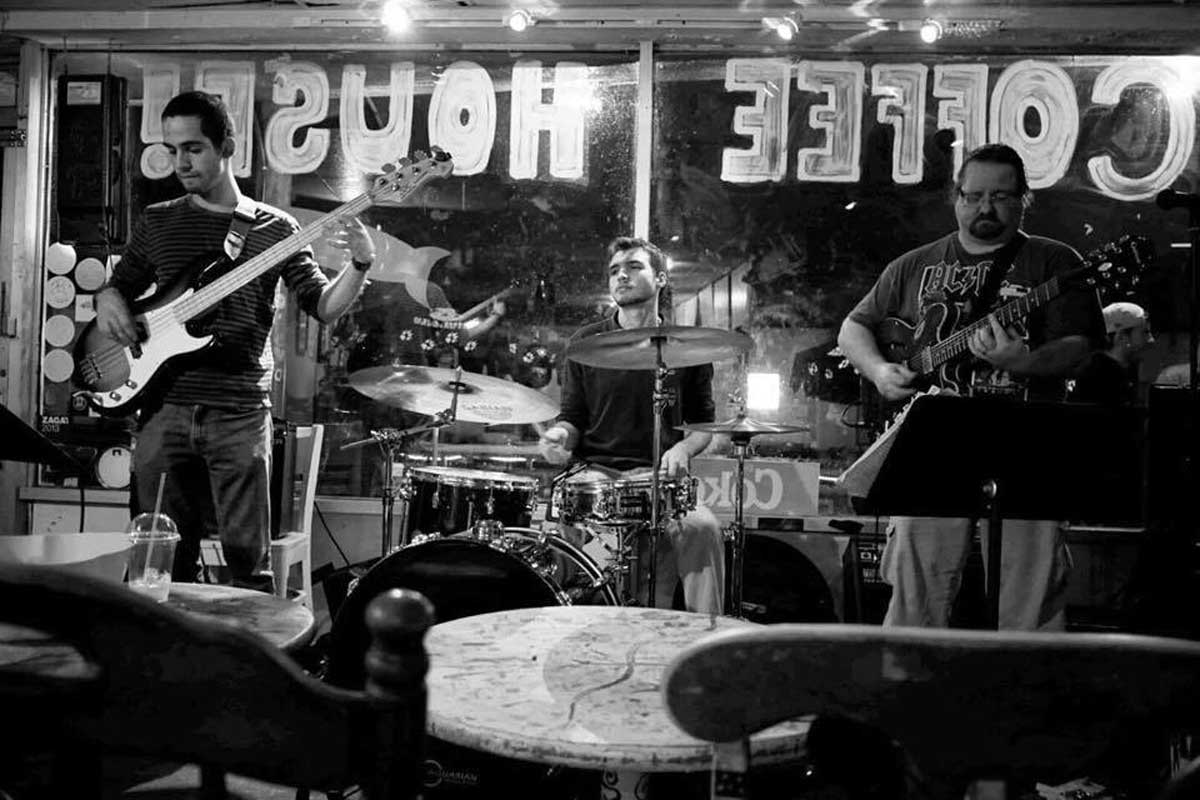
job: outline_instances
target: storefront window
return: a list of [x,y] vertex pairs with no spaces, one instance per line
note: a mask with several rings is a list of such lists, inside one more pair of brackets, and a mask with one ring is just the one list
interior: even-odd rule
[[[1194,176],[1195,93],[1185,60],[1104,58],[990,59],[907,58],[824,61],[754,58],[662,58],[656,63],[652,234],[667,245],[697,303],[681,307],[685,315],[707,325],[744,328],[757,342],[745,371],[777,376],[783,389],[778,410],[753,410],[755,417],[812,425],[809,437],[761,437],[754,442],[759,455],[798,456],[820,461],[823,474],[836,475],[870,443],[858,379],[835,349],[838,326],[891,258],[955,229],[948,191],[964,151],[996,138],[1014,145],[1024,156],[1037,199],[1026,217],[1026,231],[1059,238],[1086,254],[1126,234],[1151,236],[1160,257],[1132,295],[1165,330],[1183,330],[1187,324],[1177,260],[1170,242],[1183,240],[1183,216],[1169,217],[1153,206],[1153,193],[1180,177]],[[732,362],[717,372],[726,390],[744,384]]]
[[[235,167],[243,192],[292,212],[304,225],[365,193],[384,164],[438,146],[452,154],[454,174],[425,183],[405,197],[383,197],[360,215],[377,233],[380,257],[359,304],[332,326],[322,326],[280,303],[274,334],[276,378],[272,397],[277,415],[290,421],[326,423],[326,457],[319,493],[376,495],[382,466],[375,447],[340,449],[377,428],[407,428],[420,419],[402,400],[371,401],[346,382],[356,371],[416,363],[515,380],[532,391],[556,392],[556,361],[566,336],[604,302],[603,244],[632,227],[635,67],[627,56],[481,53],[431,54],[119,54],[72,52],[54,58],[54,75],[83,92],[120,92],[124,158],[111,201],[59,203],[50,241],[71,240],[78,263],[91,257],[103,265],[120,256],[131,224],[145,206],[181,193],[160,140],[160,109],[177,90],[198,87],[224,95],[240,131]],[[61,367],[43,377],[43,429],[98,451],[128,442],[129,420],[95,416],[70,380],[70,342],[49,345]],[[526,425],[491,426],[460,423],[442,430],[441,443],[530,444],[537,434]],[[66,316],[79,330],[91,319],[91,287],[78,283],[74,262],[61,275],[62,291],[47,315]],[[425,306],[477,311],[457,343],[427,335],[413,316]],[[504,316],[482,336],[467,333],[499,300],[506,306]],[[341,253],[317,242],[317,253],[338,270]],[[58,181],[61,196],[74,186]]]

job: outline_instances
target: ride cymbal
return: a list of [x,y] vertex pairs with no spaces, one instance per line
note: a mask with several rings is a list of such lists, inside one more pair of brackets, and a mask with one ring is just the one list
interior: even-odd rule
[[727,360],[754,348],[753,340],[745,334],[719,329],[688,326],[656,326],[615,330],[596,334],[570,343],[566,350],[567,358],[588,366],[616,369],[652,370],[657,368],[661,353],[661,363],[668,368],[679,368]]

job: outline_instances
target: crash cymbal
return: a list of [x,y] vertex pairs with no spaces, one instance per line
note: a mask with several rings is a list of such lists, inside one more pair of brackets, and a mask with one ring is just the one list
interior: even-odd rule
[[745,334],[719,329],[688,326],[659,326],[613,330],[592,335],[570,343],[566,350],[567,358],[588,366],[617,369],[656,369],[660,348],[664,367],[679,368],[726,360],[753,349],[753,340]]
[[695,423],[678,426],[678,430],[719,434],[725,434],[737,437],[748,437],[763,434],[781,434],[803,432],[810,431],[810,425],[787,425],[779,423],[759,421],[745,416],[740,415],[725,421],[705,423]]
[[[386,365],[358,370],[348,377],[348,384],[365,396],[385,404],[422,414],[433,415],[449,409],[454,397],[456,369],[405,365]],[[519,424],[545,421],[558,413],[557,405],[540,392],[511,381],[464,371],[458,383],[457,421],[491,424]]]

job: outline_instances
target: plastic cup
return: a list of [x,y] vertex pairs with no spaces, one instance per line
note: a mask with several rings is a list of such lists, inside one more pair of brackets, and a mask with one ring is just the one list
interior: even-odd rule
[[127,580],[130,588],[149,597],[157,602],[165,602],[169,595],[175,547],[180,538],[175,524],[167,515],[147,512],[136,516],[127,529],[131,544],[128,563]]

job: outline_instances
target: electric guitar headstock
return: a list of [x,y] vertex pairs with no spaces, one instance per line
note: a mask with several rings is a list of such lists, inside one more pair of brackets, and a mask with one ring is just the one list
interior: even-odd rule
[[453,162],[450,154],[437,147],[432,147],[430,155],[420,151],[415,151],[411,158],[402,158],[395,164],[384,164],[381,173],[372,182],[371,188],[367,192],[373,204],[389,199],[394,201],[408,196],[427,181],[436,178],[445,177],[453,172]]
[[1143,275],[1152,267],[1156,257],[1154,243],[1148,236],[1127,234],[1087,252],[1084,256],[1084,264],[1075,276],[1087,285],[1098,289],[1101,305],[1132,297],[1136,294]]

